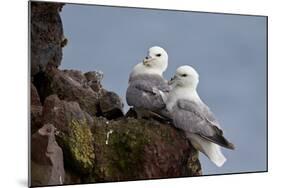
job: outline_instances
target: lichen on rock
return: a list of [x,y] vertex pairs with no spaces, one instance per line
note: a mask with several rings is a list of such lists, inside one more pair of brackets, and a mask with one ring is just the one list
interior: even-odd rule
[[63,146],[67,160],[66,162],[70,165],[78,172],[84,174],[91,173],[94,166],[94,161],[95,157],[93,145],[93,137],[89,127],[88,126],[86,120],[77,120],[73,119],[68,126],[69,130],[67,134],[66,133],[62,133],[58,137],[60,138],[60,142]]
[[121,176],[124,176],[123,180],[126,179],[130,179],[137,178],[140,171],[143,171],[144,156],[145,148],[144,148],[148,141],[144,132],[136,130],[132,126],[132,129],[124,129],[125,127],[113,130],[108,142],[109,150],[108,157],[108,170],[109,176],[113,177],[117,175]]
[[[96,154],[96,158],[95,173],[93,174],[93,178],[96,182],[107,181],[115,181],[162,178],[172,177],[193,176],[194,168],[202,169],[197,163],[198,159],[191,156],[196,156],[195,152],[185,139],[184,134],[168,124],[164,124],[154,120],[149,120],[129,118],[122,118],[118,120],[109,121],[106,119],[101,117],[99,118],[93,118],[94,122],[93,123],[92,132],[95,139],[94,146]],[[189,166],[187,162],[192,162],[195,166]],[[193,158],[197,161],[192,161]]]
[[92,125],[93,121],[89,114],[88,114],[82,110],[77,102],[68,101],[60,100],[57,95],[52,95],[47,97],[44,103],[43,112],[43,122],[46,123],[48,122],[53,124],[57,129],[57,135],[58,141],[60,145],[63,149],[66,163],[75,169],[73,170],[79,173],[86,174],[91,172],[94,164],[94,158],[93,137],[90,128]]

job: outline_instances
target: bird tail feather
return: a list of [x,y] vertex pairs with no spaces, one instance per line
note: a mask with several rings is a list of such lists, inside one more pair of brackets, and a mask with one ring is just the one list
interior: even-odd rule
[[225,157],[222,153],[219,145],[213,143],[204,139],[199,137],[195,135],[191,137],[190,140],[192,144],[196,149],[200,151],[208,157],[216,166],[220,167],[225,163],[227,159]]
[[205,149],[205,152],[207,156],[213,163],[219,167],[221,167],[226,161],[227,160],[224,155],[223,155],[221,151],[220,146],[217,146],[219,145],[213,143],[209,143],[209,145],[210,145],[208,149]]

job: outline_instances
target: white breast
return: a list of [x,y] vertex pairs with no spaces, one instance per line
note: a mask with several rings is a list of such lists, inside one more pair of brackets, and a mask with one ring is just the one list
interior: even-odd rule
[[138,63],[133,69],[130,76],[132,77],[140,74],[154,74],[162,76],[163,73],[164,72],[160,70],[155,68],[149,68],[143,65],[143,63]]
[[201,100],[196,91],[197,90],[185,88],[175,88],[169,93],[168,98],[166,103],[166,107],[169,112],[172,112],[174,105],[176,105],[177,101],[181,99],[185,99],[191,101],[197,102],[201,102]]

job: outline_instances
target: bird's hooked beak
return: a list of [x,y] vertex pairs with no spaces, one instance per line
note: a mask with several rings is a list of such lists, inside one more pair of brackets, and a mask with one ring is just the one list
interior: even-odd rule
[[152,57],[148,55],[149,56],[147,56],[143,59],[143,63],[144,65],[149,66],[150,62],[154,59]]
[[177,76],[176,75],[169,80],[171,81],[168,81],[168,85],[170,85],[174,84],[176,79],[177,79]]

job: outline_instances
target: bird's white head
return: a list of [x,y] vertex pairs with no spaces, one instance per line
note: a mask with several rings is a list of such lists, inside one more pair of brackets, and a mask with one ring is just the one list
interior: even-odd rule
[[181,66],[178,68],[177,69],[175,75],[168,83],[174,87],[180,87],[191,88],[196,89],[199,82],[199,75],[196,70],[193,67],[187,65]]
[[168,63],[168,55],[166,51],[162,48],[158,46],[153,46],[155,47],[151,47],[148,51],[148,53],[147,55],[143,61],[143,65],[149,69],[149,68],[157,70],[162,72],[162,73],[167,69]]
[[130,75],[130,79],[129,80],[133,77],[140,74],[154,74],[162,76],[163,72],[167,69],[168,63],[168,55],[166,51],[163,48],[156,46],[149,48],[147,55],[143,61],[143,62],[137,64],[133,69],[133,70]]

